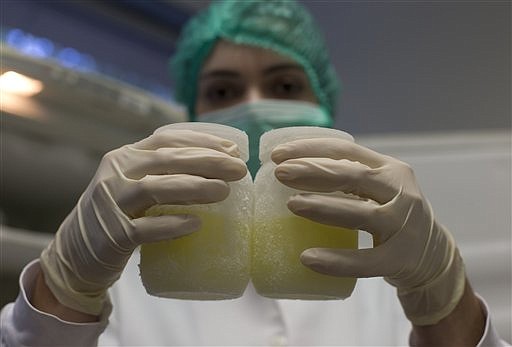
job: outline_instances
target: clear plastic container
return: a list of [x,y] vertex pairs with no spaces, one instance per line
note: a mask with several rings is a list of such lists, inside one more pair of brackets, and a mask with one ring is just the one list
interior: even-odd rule
[[[184,213],[198,215],[203,222],[200,230],[189,235],[173,240],[141,245],[140,271],[143,284],[149,294],[162,297],[197,300],[215,300],[236,298],[242,295],[249,281],[249,241],[252,210],[253,183],[249,172],[242,180],[229,182],[230,192],[228,198],[218,203],[190,205],[158,205],[151,208],[146,212],[147,216]],[[243,131],[227,126],[211,123],[189,122],[170,124],[166,128],[194,130],[218,136],[237,143],[244,161],[248,161],[248,137]]]
[[340,278],[318,273],[304,266],[300,261],[300,255],[305,249],[317,247],[334,248],[358,248],[358,231],[320,224],[293,214],[286,206],[289,197],[302,191],[287,187],[276,179],[274,172],[276,165],[270,158],[271,152],[277,145],[298,139],[328,137],[347,139],[353,141],[353,137],[344,132],[334,129],[314,127],[289,127],[273,130],[264,134],[260,140],[260,158],[262,165],[255,178],[255,206],[253,232],[251,238],[251,279],[258,293],[266,297],[282,299],[324,300],[329,299],[342,299],[351,295],[356,282],[356,278]]

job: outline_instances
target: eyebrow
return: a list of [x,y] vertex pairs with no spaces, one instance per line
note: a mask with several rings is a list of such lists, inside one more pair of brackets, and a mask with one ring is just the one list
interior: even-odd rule
[[304,72],[303,68],[300,65],[292,63],[283,63],[279,64],[273,65],[264,69],[263,72],[265,74],[271,74],[285,70],[298,70],[302,72]]
[[[210,71],[207,71],[201,74],[199,78],[201,80],[212,78],[224,77],[233,78],[240,77],[240,73],[234,70],[221,68],[219,69],[214,69]],[[268,67],[263,70],[263,74],[267,75],[272,74],[286,70],[297,70],[304,73],[303,68],[299,65],[292,63],[283,63],[274,65]]]
[[226,69],[213,69],[215,70],[207,71],[205,72],[200,75],[199,79],[202,80],[211,78],[222,77],[238,77],[241,75],[237,72],[232,70]]

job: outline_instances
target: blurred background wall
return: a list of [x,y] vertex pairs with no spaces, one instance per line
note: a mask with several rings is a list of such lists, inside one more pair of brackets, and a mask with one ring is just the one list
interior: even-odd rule
[[[359,142],[412,163],[426,194],[432,202],[440,220],[452,230],[462,250],[475,286],[490,302],[499,320],[498,325],[503,336],[510,340],[511,283],[510,221],[511,31],[511,3],[507,1],[301,1],[313,13],[324,32],[344,90],[336,120],[336,126],[352,133]],[[167,72],[167,60],[173,53],[177,36],[187,19],[207,5],[208,1],[25,1],[1,1],[2,72],[16,70],[43,81],[45,87],[38,95],[10,100],[2,91],[1,159],[2,277],[1,304],[12,301],[18,291],[16,279],[21,265],[34,258],[72,207],[92,176],[101,157],[106,151],[144,137],[160,125],[185,119],[182,108],[172,102],[172,79]]]
[[[327,39],[332,57],[345,88],[339,114],[339,125],[354,133],[361,133],[473,129],[510,127],[510,117],[504,115],[510,112],[510,3],[506,1],[374,1],[302,1],[315,16]],[[167,75],[167,61],[174,51],[175,39],[182,25],[198,9],[203,8],[208,1],[26,1],[4,1],[2,5],[2,27],[20,28],[27,34],[50,39],[64,48],[69,47],[94,58],[100,71],[131,83],[138,84],[160,95],[168,96],[172,87],[172,79]],[[11,40],[20,43],[24,39],[13,36]]]

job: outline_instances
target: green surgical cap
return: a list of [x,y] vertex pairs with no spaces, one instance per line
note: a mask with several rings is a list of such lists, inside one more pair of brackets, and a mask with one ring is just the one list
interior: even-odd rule
[[206,9],[191,19],[184,28],[179,39],[176,52],[171,61],[170,67],[175,83],[175,99],[187,107],[191,119],[195,118],[195,106],[198,84],[198,77],[204,62],[220,38],[230,42],[267,48],[292,59],[302,66],[309,79],[317,99],[330,115],[334,114],[339,90],[339,83],[334,68],[330,62],[325,42],[308,11],[299,4],[291,0],[241,1],[227,0],[225,1],[215,1]]

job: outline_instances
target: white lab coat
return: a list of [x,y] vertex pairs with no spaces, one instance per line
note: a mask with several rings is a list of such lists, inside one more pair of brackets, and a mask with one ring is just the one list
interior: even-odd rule
[[240,299],[218,301],[187,301],[157,298],[147,294],[139,278],[137,264],[140,257],[136,251],[121,278],[112,289],[113,311],[110,324],[105,333],[100,339],[100,344],[125,346],[130,345],[259,345],[316,345],[407,345],[410,325],[403,314],[397,298],[394,289],[381,279],[369,279],[359,280],[352,296],[345,300],[323,301],[274,300],[258,296],[251,284]]
[[[22,289],[16,303],[7,305],[2,311],[1,318],[2,346],[62,345],[66,346],[75,345],[84,346],[93,345],[98,341],[100,346],[191,346],[208,345],[227,346],[231,345],[256,346],[308,345],[395,346],[407,345],[410,324],[403,314],[393,288],[380,279],[367,279],[359,280],[353,295],[344,301],[313,301],[273,300],[260,297],[250,285],[240,299],[221,301],[189,301],[157,298],[147,295],[140,281],[137,267],[139,256],[137,250],[130,260],[124,273],[111,290],[113,310],[107,323],[108,311],[99,323],[77,324],[65,322],[55,317],[38,311],[30,305],[28,296],[39,270],[39,263],[35,261],[27,266],[21,276],[20,284]],[[500,340],[488,317],[486,329],[479,346],[506,346],[504,342]]]

